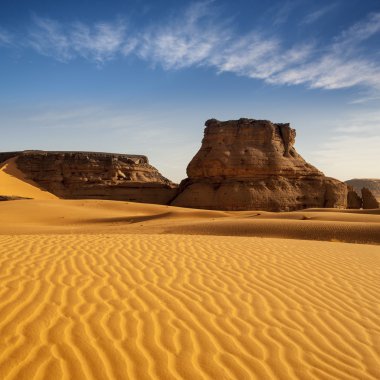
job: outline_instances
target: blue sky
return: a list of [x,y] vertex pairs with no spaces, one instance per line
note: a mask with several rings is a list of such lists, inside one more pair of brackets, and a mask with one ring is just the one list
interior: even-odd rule
[[259,1],[255,0],[175,1],[112,0],[108,1],[18,1],[0,0],[0,151],[27,149],[66,150],[90,150],[147,154],[152,163],[166,176],[175,181],[185,178],[185,168],[200,146],[205,120],[214,117],[222,120],[247,117],[290,123],[297,131],[296,149],[310,162],[329,175],[343,180],[356,177],[380,177],[380,0],[317,0]]

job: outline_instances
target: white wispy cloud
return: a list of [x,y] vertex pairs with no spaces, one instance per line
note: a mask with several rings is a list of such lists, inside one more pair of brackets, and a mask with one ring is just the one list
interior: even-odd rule
[[[141,29],[130,27],[122,20],[90,24],[80,23],[62,24],[55,20],[34,16],[33,24],[28,33],[28,45],[41,54],[52,57],[65,63],[76,58],[83,58],[101,65],[112,59],[134,55],[154,66],[159,65],[168,70],[202,66],[213,68],[218,73],[228,72],[247,77],[259,79],[271,84],[282,85],[304,85],[310,88],[336,89],[358,86],[375,91],[375,98],[380,90],[380,66],[377,61],[379,52],[368,50],[367,41],[380,33],[380,13],[372,13],[336,36],[331,38],[330,42],[314,40],[287,41],[277,32],[273,30],[254,29],[243,35],[238,34],[232,20],[224,18],[215,6],[214,1],[194,2],[191,6],[165,20],[158,21]],[[304,23],[314,22],[335,7],[335,3],[306,15]],[[297,1],[289,1],[275,12],[275,22],[279,12],[285,17],[297,5]],[[2,35],[0,29],[0,39],[6,40]]]
[[346,88],[361,85],[373,89],[380,90],[380,66],[378,63],[378,57],[370,52],[366,54],[362,54],[363,44],[371,37],[380,32],[380,13],[371,14],[364,20],[357,23],[334,38],[331,44],[326,46],[323,51],[317,51],[315,55],[309,61],[297,66],[291,65],[268,79],[269,82],[280,84],[306,84],[312,88],[333,89]]
[[[232,29],[221,25],[209,6],[201,7],[202,12],[191,10],[176,22],[170,24],[161,29],[154,29],[136,49],[142,58],[160,64],[166,69],[178,68],[202,65],[213,67],[219,72],[229,72],[263,80],[271,84],[284,85],[306,85],[311,88],[336,89],[358,86],[380,89],[380,67],[376,58],[370,54],[359,54],[363,48],[361,44],[380,31],[380,13],[371,14],[364,20],[360,21],[331,40],[330,44],[319,46],[317,42],[301,42],[286,48],[284,41],[278,36],[265,35],[257,29],[244,36],[237,36]],[[309,20],[316,19],[331,10],[336,4],[320,9],[318,14],[309,15]],[[287,2],[284,7],[284,12],[294,7],[297,2]],[[204,19],[211,21],[210,25],[201,23]]]
[[263,38],[256,33],[253,33],[238,39],[235,39],[231,45],[220,51],[214,56],[209,59],[209,63],[216,66],[219,72],[233,72],[240,75],[244,75],[259,78],[266,78],[278,70],[282,63],[278,61],[271,60],[272,56],[281,48],[278,40],[274,38],[268,39]]
[[336,38],[336,42],[334,46],[341,48],[345,48],[355,46],[371,37],[380,32],[380,12],[369,14],[366,19],[358,22],[343,32]]
[[294,85],[305,84],[311,88],[330,89],[328,90],[346,88],[361,85],[380,89],[380,68],[376,62],[363,58],[347,58],[334,53],[327,53],[320,58],[296,67],[291,67],[284,70],[267,79],[269,83]]
[[310,55],[312,46],[295,46],[286,50],[282,48],[279,40],[275,38],[264,38],[255,32],[254,34],[235,40],[233,45],[228,47],[209,61],[216,66],[219,72],[232,72],[237,74],[259,79],[274,83],[273,79],[275,75],[290,66],[304,62]]
[[269,9],[268,14],[268,15],[272,13],[274,15],[272,16],[273,22],[272,20],[273,25],[277,26],[283,24],[287,22],[291,14],[294,10],[300,3],[300,1],[298,0],[288,0],[275,5]]
[[322,18],[322,17],[330,12],[337,7],[337,3],[333,3],[326,6],[316,10],[306,15],[302,21],[301,20],[301,24],[311,24]]
[[13,38],[13,36],[6,30],[0,27],[0,46],[3,45],[8,45],[12,44]]
[[161,64],[166,69],[176,69],[206,63],[213,55],[216,49],[224,45],[229,40],[229,31],[223,30],[222,25],[214,22],[210,15],[210,2],[205,2],[201,3],[195,3],[188,8],[179,18],[172,20],[166,25],[153,27],[148,31],[143,34],[137,49],[138,54],[141,58]]
[[43,55],[50,56],[60,61],[67,61],[73,58],[72,47],[69,38],[66,34],[61,24],[54,20],[33,16],[33,26],[29,33],[28,43],[38,52]]
[[69,36],[72,48],[76,53],[88,59],[92,59],[101,63],[114,58],[115,56],[126,43],[125,40],[126,27],[124,23],[119,21],[113,24],[104,22],[95,24],[92,28],[82,23],[78,23],[74,24]]
[[91,26],[78,22],[68,25],[64,25],[54,20],[33,16],[33,27],[30,29],[28,41],[30,46],[43,55],[51,56],[60,61],[66,62],[75,58],[80,57],[94,61],[98,63],[103,63],[114,58],[127,43],[126,36],[126,26],[123,22],[119,21],[113,23],[101,22],[95,24]]
[[360,94],[360,92],[357,97],[351,101],[350,100],[350,104],[361,104],[374,102],[380,100],[380,93],[377,92],[372,90],[368,90]]
[[[286,50],[281,45],[280,38],[264,36],[261,32],[254,31],[239,37],[234,31],[231,20],[220,21],[220,14],[211,7],[212,2],[195,3],[176,19],[172,20],[164,26],[155,26],[149,29],[137,43],[134,50],[141,58],[162,66],[166,69],[176,69],[201,65],[215,68],[218,73],[227,72],[266,80],[272,75],[292,64],[303,62],[310,52],[311,45],[299,45]],[[279,10],[288,11],[294,7],[295,2],[289,2]]]

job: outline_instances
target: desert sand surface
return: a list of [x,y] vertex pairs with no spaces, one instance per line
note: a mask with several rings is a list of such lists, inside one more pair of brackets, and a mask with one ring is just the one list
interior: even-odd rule
[[[27,189],[19,183],[9,193],[29,197],[36,190],[36,199],[0,202],[0,379],[190,379],[380,379],[380,211],[376,210],[357,211],[312,209],[289,213],[208,211],[126,202],[87,200],[65,200],[51,199],[39,189]],[[16,172],[8,173],[4,168],[0,178],[0,195],[6,189],[1,179],[12,177],[24,182]]]
[[378,246],[355,244],[247,237],[151,234],[76,234],[54,235],[0,235],[0,379],[378,379],[380,375],[380,312],[378,295],[380,291],[380,250]]
[[233,212],[202,210],[128,202],[97,200],[21,200],[19,201],[0,202],[0,234],[103,233],[173,234],[266,237],[287,238],[306,240],[320,240],[372,244],[380,244],[380,210],[351,210],[309,209],[296,212],[276,213],[255,211]]

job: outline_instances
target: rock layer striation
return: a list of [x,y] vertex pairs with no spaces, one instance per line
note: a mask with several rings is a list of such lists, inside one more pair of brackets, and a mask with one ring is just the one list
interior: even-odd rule
[[38,151],[25,151],[21,152],[14,152],[0,153],[0,163],[10,158],[17,156],[17,166],[27,177],[35,182],[42,188],[62,198],[75,199],[86,198],[120,200],[125,200],[148,203],[168,204],[177,193],[177,186],[160,174],[157,169],[150,165],[147,157],[142,155],[133,155],[92,152],[60,152]]
[[287,124],[274,123],[264,120],[244,119],[225,121],[211,119],[206,122],[201,148],[186,168],[188,177],[180,183],[180,193],[171,204],[179,206],[210,209],[231,210],[251,210],[255,209],[275,211],[292,210],[314,207],[344,208],[347,204],[347,185],[337,180],[326,177],[323,173],[305,161],[296,151],[294,147],[296,132]]

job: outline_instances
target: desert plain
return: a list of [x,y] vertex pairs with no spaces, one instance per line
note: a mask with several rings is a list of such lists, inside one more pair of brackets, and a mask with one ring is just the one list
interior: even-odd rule
[[190,209],[168,206],[101,200],[61,200],[25,178],[11,159],[0,168],[0,195],[30,198],[0,202],[0,379],[269,379],[380,379],[380,210],[309,209],[295,212],[278,213],[255,211],[228,212]]

